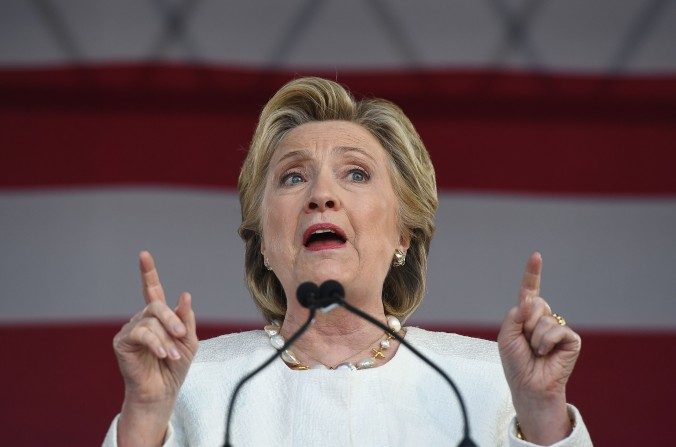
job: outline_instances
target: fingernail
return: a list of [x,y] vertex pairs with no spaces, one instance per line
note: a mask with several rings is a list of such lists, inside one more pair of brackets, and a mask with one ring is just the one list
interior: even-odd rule
[[170,351],[171,357],[176,360],[180,359],[181,357],[182,356],[180,354],[176,348],[171,348]]
[[175,334],[179,335],[183,333],[184,329],[183,325],[177,323],[172,328]]
[[545,348],[542,346],[540,346],[538,350],[538,355],[541,356],[545,355]]
[[163,347],[160,347],[158,351],[161,358],[163,358],[167,356],[167,353]]

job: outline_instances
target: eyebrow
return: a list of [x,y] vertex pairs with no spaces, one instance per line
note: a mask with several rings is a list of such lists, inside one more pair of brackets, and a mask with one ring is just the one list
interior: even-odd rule
[[370,159],[375,163],[376,161],[374,157],[370,153],[363,149],[358,147],[344,146],[339,146],[332,149],[332,151],[342,155],[349,152],[356,152]]
[[[376,161],[374,157],[364,149],[358,147],[346,146],[337,146],[331,149],[331,151],[339,155],[343,155],[350,152],[356,152],[370,159],[375,163]],[[289,152],[284,155],[278,160],[276,164],[279,164],[288,159],[308,159],[312,158],[310,151],[306,149],[299,150],[294,150]]]
[[304,150],[297,150],[291,151],[282,156],[276,163],[277,165],[281,163],[287,159],[307,159],[311,158],[311,154],[308,150],[302,149]]

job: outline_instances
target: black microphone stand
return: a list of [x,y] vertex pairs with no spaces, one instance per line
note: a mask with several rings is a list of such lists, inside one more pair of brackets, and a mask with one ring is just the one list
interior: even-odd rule
[[416,349],[412,346],[403,338],[384,324],[373,317],[348,303],[341,297],[336,303],[353,313],[354,313],[373,324],[382,329],[397,340],[441,375],[452,388],[458,399],[464,423],[463,438],[457,447],[476,447],[476,445],[471,439],[469,433],[469,422],[464,401],[456,385],[444,371]]
[[431,367],[444,378],[451,387],[458,399],[464,423],[463,438],[458,445],[458,447],[476,447],[470,436],[469,421],[464,401],[457,386],[452,380],[443,370],[410,344],[404,339],[384,324],[368,314],[348,303],[344,298],[344,290],[341,284],[333,280],[327,280],[320,287],[320,297],[315,306],[324,307],[337,304],[375,325],[393,337]]
[[230,443],[230,425],[237,395],[244,384],[270,364],[279,355],[293,344],[305,331],[313,321],[317,308],[324,310],[330,309],[334,305],[338,305],[368,321],[383,330],[409,349],[418,357],[430,366],[446,380],[454,392],[459,402],[464,423],[463,438],[457,447],[476,447],[469,434],[469,422],[464,401],[457,387],[450,377],[440,368],[400,336],[381,322],[345,301],[343,287],[336,281],[330,280],[324,282],[319,290],[320,297],[316,298],[317,286],[311,283],[305,283],[301,286],[306,287],[302,292],[300,286],[297,293],[299,302],[305,307],[309,309],[309,315],[307,320],[278,351],[257,368],[242,378],[235,388],[229,404],[226,422],[225,447],[233,447]]
[[224,447],[233,447],[230,441],[230,430],[231,422],[234,410],[234,405],[239,392],[243,385],[274,361],[283,351],[287,349],[303,334],[313,321],[317,310],[313,307],[309,309],[309,315],[306,321],[289,339],[282,347],[257,368],[246,375],[239,381],[234,390],[229,403],[226,423],[225,440]]

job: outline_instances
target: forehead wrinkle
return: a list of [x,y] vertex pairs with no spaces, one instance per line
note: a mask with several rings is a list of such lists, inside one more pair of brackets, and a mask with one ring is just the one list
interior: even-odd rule
[[[376,162],[376,159],[366,150],[358,147],[348,146],[336,146],[331,149],[332,154],[340,156],[346,154],[350,152],[355,152],[360,154],[370,159],[371,161]],[[312,155],[310,151],[306,149],[301,149],[288,152],[282,156],[280,158],[275,164],[279,164],[288,159],[299,159],[304,160],[311,159]]]
[[[372,155],[374,147],[381,147],[379,141],[367,130],[359,124],[337,120],[305,123],[294,128],[282,138],[276,152],[280,149],[295,149],[282,156],[277,162],[280,162],[292,157],[301,159],[314,158],[318,149],[327,149],[333,155],[337,153],[341,154],[351,151],[357,152],[375,161],[380,157]],[[325,154],[328,152],[320,151]]]

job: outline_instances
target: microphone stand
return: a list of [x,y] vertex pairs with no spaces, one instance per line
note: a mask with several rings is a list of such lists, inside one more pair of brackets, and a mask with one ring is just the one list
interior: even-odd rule
[[378,327],[393,337],[431,367],[442,376],[451,387],[458,399],[464,423],[463,438],[458,445],[458,447],[476,447],[476,444],[471,440],[469,426],[469,421],[464,401],[457,386],[447,374],[443,370],[410,344],[402,337],[397,334],[384,324],[368,314],[350,304],[340,295],[333,294],[334,296],[330,297],[330,301],[341,306],[347,310],[357,315]]
[[313,322],[315,317],[316,310],[313,306],[309,310],[309,315],[306,321],[289,339],[281,348],[265,361],[265,362],[242,378],[235,387],[229,403],[226,423],[225,440],[224,447],[233,447],[230,441],[230,430],[231,422],[234,410],[234,405],[239,392],[243,385],[260,372],[273,362],[277,356],[281,355],[281,353],[295,343],[295,342],[307,329]]
[[[324,282],[319,289],[314,283],[303,283],[297,292],[298,298],[301,305],[309,309],[309,315],[306,321],[290,338],[281,348],[261,365],[241,379],[235,388],[228,407],[225,436],[225,447],[233,447],[230,443],[230,427],[236,399],[239,392],[243,385],[270,364],[279,355],[293,344],[303,334],[313,321],[318,308],[326,312],[330,310],[333,306],[338,305],[368,321],[386,332],[405,346],[442,376],[451,387],[459,402],[464,423],[463,438],[457,447],[476,447],[469,434],[469,422],[465,404],[459,390],[453,381],[443,370],[391,329],[370,315],[351,305],[345,301],[342,285],[332,280]],[[318,291],[320,298],[316,297]]]

